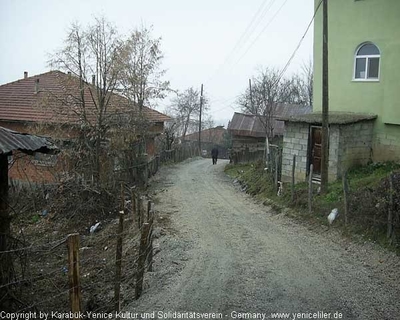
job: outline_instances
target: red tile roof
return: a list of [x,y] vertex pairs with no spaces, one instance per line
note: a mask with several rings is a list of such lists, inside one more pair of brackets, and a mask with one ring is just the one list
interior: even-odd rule
[[[66,99],[73,102],[74,97],[79,97],[79,79],[59,71],[51,71],[42,74],[22,79],[6,84],[0,86],[0,120],[5,121],[46,122],[57,123],[77,123],[78,117],[74,111],[73,103],[68,106],[64,103],[59,101]],[[112,94],[110,108],[115,113],[123,114],[128,111],[132,113],[132,108],[128,108],[128,100],[120,95],[116,94]],[[172,119],[168,116],[148,107],[143,107],[144,115],[146,119],[152,122],[163,122]],[[92,85],[85,84],[85,100],[89,120],[94,120],[95,105],[91,97],[89,89],[96,90]],[[39,78],[39,92],[35,94],[35,82]],[[139,111],[133,110],[134,113]]]

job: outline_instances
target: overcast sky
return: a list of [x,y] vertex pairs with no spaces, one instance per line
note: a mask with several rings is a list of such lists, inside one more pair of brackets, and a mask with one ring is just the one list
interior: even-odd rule
[[[170,80],[172,88],[182,91],[191,86],[199,88],[203,82],[205,92],[210,99],[211,113],[217,123],[226,125],[235,110],[240,111],[235,105],[235,98],[244,91],[248,84],[248,79],[257,72],[257,68],[268,67],[282,68],[291,56],[307,27],[313,15],[313,0],[205,0],[199,1],[185,0],[19,0],[0,0],[0,85],[22,78],[25,70],[31,75],[42,73],[49,70],[47,64],[48,54],[61,47],[71,22],[79,21],[83,26],[92,21],[94,16],[104,16],[117,27],[120,33],[125,34],[142,24],[153,27],[153,37],[162,37],[162,50],[165,56],[164,67],[167,71],[166,80]],[[301,65],[312,58],[312,27],[287,71],[288,75],[301,69]],[[168,98],[160,103],[157,109],[162,112],[169,103]]]

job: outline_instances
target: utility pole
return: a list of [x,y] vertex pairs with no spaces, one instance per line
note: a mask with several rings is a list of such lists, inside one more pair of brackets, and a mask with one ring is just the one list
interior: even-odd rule
[[199,135],[198,139],[199,149],[199,154],[201,157],[202,152],[201,145],[201,138],[202,120],[202,114],[203,96],[203,83],[201,86],[200,104],[199,121]]
[[250,102],[252,111],[254,111],[253,98],[252,94],[251,79],[249,79],[249,86],[250,98]]
[[329,123],[329,95],[328,72],[328,0],[323,0],[323,41],[322,74],[322,141],[321,169],[321,193],[326,193],[328,188],[328,174],[329,152],[329,133],[328,129]]

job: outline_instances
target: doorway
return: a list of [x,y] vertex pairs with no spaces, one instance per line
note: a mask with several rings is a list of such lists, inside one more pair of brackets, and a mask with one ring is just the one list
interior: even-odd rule
[[311,126],[310,130],[311,138],[310,159],[309,163],[314,165],[313,166],[313,174],[318,175],[322,174],[321,173],[321,168],[322,146],[322,132],[321,127]]

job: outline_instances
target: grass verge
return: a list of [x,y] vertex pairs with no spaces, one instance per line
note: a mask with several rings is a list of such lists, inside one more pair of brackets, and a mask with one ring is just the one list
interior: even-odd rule
[[346,236],[356,239],[371,241],[396,252],[400,255],[400,221],[395,220],[394,233],[396,237],[390,239],[386,238],[389,204],[389,175],[393,172],[393,207],[395,214],[400,212],[400,165],[396,163],[378,163],[356,168],[348,172],[348,177],[350,193],[349,198],[349,211],[348,224],[344,225],[344,209],[342,180],[330,183],[326,194],[322,195],[318,194],[318,185],[313,185],[313,192],[312,213],[308,209],[308,186],[306,182],[296,183],[294,201],[291,198],[291,183],[283,184],[283,193],[278,197],[271,176],[264,170],[262,162],[248,164],[227,165],[225,169],[226,174],[237,181],[242,185],[242,189],[264,203],[274,208],[277,213],[281,212],[283,208],[291,208],[295,210],[283,210],[291,217],[310,224],[328,226],[327,217],[333,208],[338,208],[339,214],[332,227],[340,230]]

